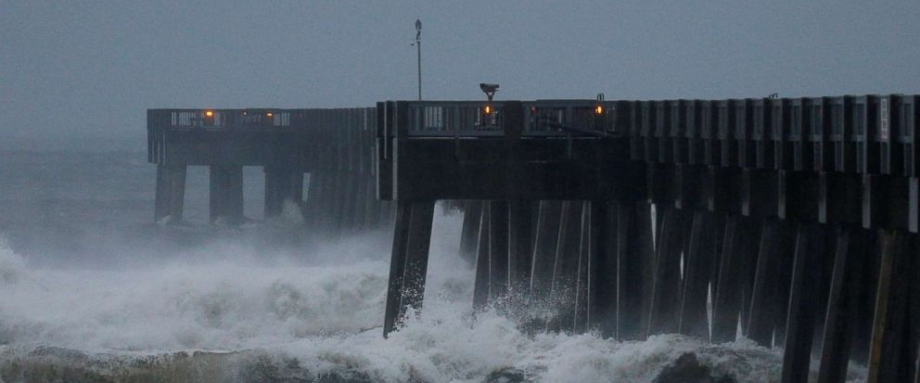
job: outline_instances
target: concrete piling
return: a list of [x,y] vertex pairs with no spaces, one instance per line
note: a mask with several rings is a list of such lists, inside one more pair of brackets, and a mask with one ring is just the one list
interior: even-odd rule
[[243,218],[243,211],[242,166],[234,165],[212,165],[209,169],[209,208],[210,222],[213,223],[220,221],[230,224],[236,224],[242,222]]

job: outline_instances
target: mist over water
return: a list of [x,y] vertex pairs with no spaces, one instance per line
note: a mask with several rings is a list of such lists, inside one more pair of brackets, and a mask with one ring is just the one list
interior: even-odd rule
[[[529,381],[552,382],[649,382],[681,355],[691,352],[717,376],[728,375],[740,382],[766,382],[778,380],[781,354],[744,340],[717,346],[677,335],[655,336],[644,342],[618,342],[590,334],[525,333],[500,310],[472,313],[473,268],[456,255],[462,216],[436,209],[424,310],[387,339],[381,337],[391,233],[384,231],[344,237],[306,235],[290,213],[275,222],[253,221],[240,228],[210,227],[201,222],[200,180],[190,171],[188,209],[200,222],[176,228],[149,225],[153,171],[137,159],[142,153],[109,154],[116,170],[95,165],[103,159],[76,153],[51,155],[16,153],[3,158],[21,158],[18,173],[0,173],[6,190],[42,190],[40,195],[26,192],[5,194],[0,203],[7,212],[0,223],[0,382],[53,381],[161,381],[282,382],[336,381],[437,382]],[[260,194],[247,193],[247,205],[259,204]],[[62,167],[83,173],[65,177]]]

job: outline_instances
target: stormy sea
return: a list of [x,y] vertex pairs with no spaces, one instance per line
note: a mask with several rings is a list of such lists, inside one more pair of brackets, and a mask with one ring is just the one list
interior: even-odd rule
[[[189,168],[184,225],[164,226],[151,223],[155,168],[147,162],[141,146],[115,144],[91,151],[78,144],[54,146],[21,143],[5,144],[0,152],[0,382],[613,382],[662,382],[682,364],[700,382],[770,382],[779,380],[782,350],[764,348],[744,339],[720,346],[677,335],[654,336],[643,342],[620,342],[593,335],[525,331],[499,309],[472,312],[473,266],[457,256],[462,215],[440,208],[436,212],[424,310],[385,340],[381,330],[387,281],[390,233],[385,231],[346,237],[313,235],[304,229],[298,210],[287,211],[277,220],[262,220],[262,170],[245,168],[246,223],[236,228],[207,225],[207,171],[203,168]],[[864,379],[864,370],[855,366],[850,372],[852,381]]]

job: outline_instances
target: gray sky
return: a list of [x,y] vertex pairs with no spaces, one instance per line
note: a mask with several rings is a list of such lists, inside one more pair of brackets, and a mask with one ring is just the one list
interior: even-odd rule
[[586,1],[373,1],[296,2],[292,1],[62,1],[0,0],[0,136],[63,137],[82,136],[145,137],[145,109],[160,107],[236,107],[257,106],[302,107],[369,106],[378,100],[415,98],[414,19],[423,19],[423,84],[426,99],[481,99],[477,83],[484,81],[501,83],[500,99],[590,98],[603,90],[609,99],[719,98],[764,96],[776,92],[783,96],[920,92],[920,1]]

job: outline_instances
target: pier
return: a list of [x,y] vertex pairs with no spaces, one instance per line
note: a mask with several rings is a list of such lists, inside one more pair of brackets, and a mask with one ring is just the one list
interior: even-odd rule
[[869,366],[869,382],[920,382],[920,240],[920,177],[920,97],[911,94],[828,97],[689,100],[386,101],[366,109],[315,109],[149,110],[148,114],[149,162],[157,164],[155,220],[181,221],[186,166],[210,166],[211,221],[238,222],[242,217],[241,166],[263,166],[266,172],[265,215],[278,215],[286,201],[300,206],[312,228],[342,234],[392,225],[393,240],[383,336],[397,330],[410,310],[422,310],[434,205],[437,200],[453,200],[465,211],[459,255],[475,261],[476,282],[471,306],[516,310],[530,306],[553,307],[552,315],[533,319],[525,327],[539,331],[594,332],[618,340],[641,340],[655,334],[680,333],[714,343],[734,341],[740,334],[764,346],[783,348],[782,382],[806,382],[810,368],[817,367],[819,382],[843,382],[850,360]]
[[422,309],[433,203],[442,199],[469,200],[463,227],[461,250],[476,256],[475,308],[511,302],[549,302],[556,314],[535,326],[542,329],[573,332],[592,331],[621,340],[642,340],[653,334],[680,333],[713,342],[734,341],[739,333],[766,347],[783,347],[782,382],[806,382],[813,354],[817,357],[819,382],[843,382],[850,359],[869,366],[870,382],[917,382],[920,341],[920,258],[918,251],[918,96],[897,95],[806,98],[764,98],[731,100],[427,102],[387,102],[377,104],[378,197],[398,203],[383,335],[396,330],[410,308]]
[[261,166],[265,175],[264,211],[267,219],[280,215],[285,205],[290,204],[300,209],[312,230],[323,230],[330,233],[343,233],[376,228],[390,224],[393,213],[392,203],[377,200],[375,196],[376,169],[374,153],[376,129],[375,108],[350,108],[342,109],[148,109],[148,161],[157,165],[157,172],[154,220],[158,222],[181,222],[183,213],[186,170],[188,166],[207,166],[209,170],[209,216],[212,223],[238,224],[243,220],[242,167]]

